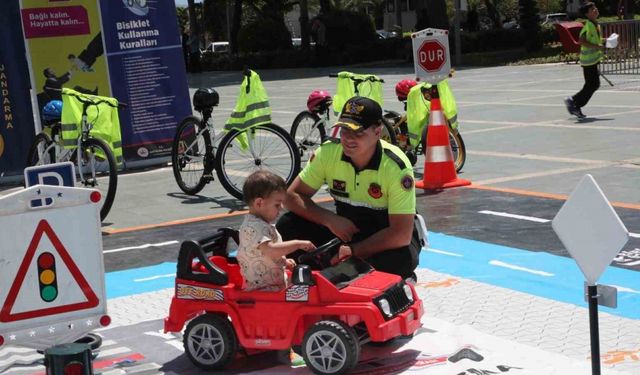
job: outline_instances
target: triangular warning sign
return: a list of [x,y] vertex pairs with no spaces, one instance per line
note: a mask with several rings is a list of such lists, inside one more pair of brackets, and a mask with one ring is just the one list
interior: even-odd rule
[[[10,289],[5,302],[0,311],[0,322],[9,322],[47,316],[91,308],[98,306],[99,302],[98,298],[57,236],[49,224],[46,220],[41,220],[38,225],[22,262],[19,268],[15,279]],[[26,275],[44,233],[47,236],[80,288],[80,289],[88,301],[78,303],[74,303],[12,314],[13,307]]]

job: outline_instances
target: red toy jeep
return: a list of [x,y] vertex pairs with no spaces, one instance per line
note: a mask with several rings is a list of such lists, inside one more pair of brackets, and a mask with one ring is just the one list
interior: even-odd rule
[[341,374],[348,371],[358,363],[361,345],[367,342],[384,342],[399,336],[412,335],[421,325],[420,320],[423,313],[423,305],[412,285],[406,283],[399,276],[377,271],[364,261],[354,257],[319,271],[312,271],[306,263],[326,260],[340,243],[338,238],[301,257],[298,265],[292,272],[292,285],[280,292],[241,291],[243,280],[236,258],[228,255],[228,243],[231,238],[238,243],[238,232],[224,227],[212,236],[198,241],[186,241],[182,243],[178,260],[175,293],[164,326],[165,332],[180,332],[187,321],[190,321],[184,333],[185,353],[196,366],[209,370],[222,368],[234,359],[237,350],[279,350],[298,347],[308,367],[316,374]]

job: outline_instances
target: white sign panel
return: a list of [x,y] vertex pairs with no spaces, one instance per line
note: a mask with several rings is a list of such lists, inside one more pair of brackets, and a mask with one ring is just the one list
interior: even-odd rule
[[[4,345],[20,345],[43,349],[57,344],[70,342],[110,322],[106,314],[106,298],[99,213],[100,194],[96,190],[59,186],[37,185],[0,198],[0,301],[0,336]],[[33,204],[35,202],[46,202],[45,206]]]
[[435,84],[441,81],[449,76],[451,69],[451,61],[449,53],[448,31],[437,29],[426,29],[412,34],[412,41],[414,64],[416,78],[420,81]]
[[565,247],[576,262],[584,275],[588,285],[596,285],[598,279],[629,239],[629,232],[616,213],[591,175],[587,174],[581,180],[553,220],[552,227]]

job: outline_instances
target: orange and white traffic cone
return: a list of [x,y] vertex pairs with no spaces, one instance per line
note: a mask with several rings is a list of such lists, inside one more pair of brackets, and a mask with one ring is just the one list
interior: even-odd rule
[[457,177],[453,155],[449,140],[448,127],[442,109],[440,100],[437,93],[437,87],[434,86],[432,94],[429,122],[428,126],[425,159],[423,177],[423,181],[417,181],[415,187],[427,190],[431,190],[470,185],[470,181],[463,179]]

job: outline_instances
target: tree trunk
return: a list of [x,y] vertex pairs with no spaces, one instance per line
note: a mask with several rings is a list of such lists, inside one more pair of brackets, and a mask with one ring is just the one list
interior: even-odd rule
[[309,50],[310,44],[309,23],[308,8],[308,4],[307,0],[300,0],[300,18],[299,18],[301,34],[301,43],[302,49]]
[[200,55],[199,46],[200,36],[197,19],[194,0],[188,0],[189,25],[190,27],[190,37],[189,41],[190,47],[190,54],[189,63],[190,61],[189,71],[194,72],[198,72],[201,70],[200,63]]
[[230,40],[231,49],[232,53],[237,54],[239,49],[238,46],[238,36],[241,25],[242,9],[242,0],[234,0],[234,6],[233,19],[231,31]]

